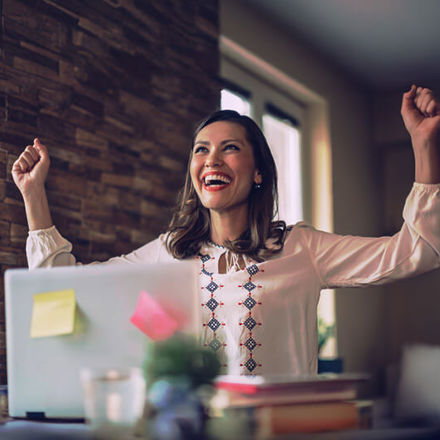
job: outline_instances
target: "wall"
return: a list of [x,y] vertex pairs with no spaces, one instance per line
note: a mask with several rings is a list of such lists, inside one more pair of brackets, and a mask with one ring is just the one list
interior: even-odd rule
[[[381,171],[383,186],[383,196],[382,203],[384,214],[384,224],[385,232],[391,234],[397,231],[402,221],[401,207],[414,181],[414,160],[409,137],[400,118],[401,93],[382,93],[374,96],[373,102],[374,130],[374,139],[382,166]],[[436,271],[388,286],[386,295],[387,305],[387,362],[396,363],[400,358],[403,346],[408,344],[421,343],[440,345],[440,321],[437,313],[440,308],[440,297],[437,289],[440,284],[440,270]],[[436,91],[440,90],[440,83],[422,84]]]
[[[166,228],[178,189],[182,183],[193,128],[202,117],[217,108],[219,100],[218,63],[218,0],[199,1],[195,0],[96,0],[92,2],[49,0],[3,0],[2,23],[2,46],[0,70],[0,261],[2,277],[7,268],[26,265],[24,249],[27,230],[22,200],[10,177],[11,165],[25,146],[38,136],[48,147],[52,158],[47,188],[54,221],[63,235],[74,242],[74,254],[83,262],[103,259],[132,250],[150,240]],[[0,290],[0,383],[6,383],[4,301],[2,280]]]
[[[382,232],[378,178],[379,174],[372,140],[370,103],[368,93],[354,81],[336,68],[330,60],[326,59],[302,42],[292,31],[282,28],[267,17],[255,11],[244,1],[222,0],[220,11],[220,29],[222,34],[282,71],[307,88],[318,94],[326,101],[328,109],[332,158],[334,231],[339,233],[372,236]],[[385,298],[382,288],[369,288],[361,290],[341,289],[336,292],[336,305],[339,353],[344,358],[347,371],[370,371],[375,378],[371,389],[373,393],[381,390],[381,378],[385,356]]]

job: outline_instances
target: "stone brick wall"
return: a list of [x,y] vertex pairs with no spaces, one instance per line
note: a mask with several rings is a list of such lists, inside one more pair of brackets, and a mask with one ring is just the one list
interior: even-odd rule
[[3,276],[5,269],[26,265],[24,250],[27,229],[22,200],[10,176],[11,165],[24,147],[37,137],[48,146],[51,157],[51,168],[47,188],[53,219],[62,234],[74,243],[74,254],[83,262],[103,259],[129,251],[152,239],[165,230],[178,189],[182,183],[193,129],[198,120],[218,107],[220,87],[218,79],[218,0],[2,0],[2,13],[0,83],[0,261],[2,277],[0,291],[0,383],[6,383],[6,368]]

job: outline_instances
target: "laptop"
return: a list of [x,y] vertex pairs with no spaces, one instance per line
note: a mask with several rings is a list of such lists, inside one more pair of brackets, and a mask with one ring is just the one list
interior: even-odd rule
[[[12,417],[40,418],[84,418],[82,387],[80,383],[80,369],[87,367],[107,368],[128,367],[142,367],[146,353],[146,345],[149,339],[131,320],[141,295],[147,292],[150,300],[165,301],[184,318],[181,326],[183,332],[195,335],[199,333],[199,291],[197,267],[194,262],[174,262],[140,265],[96,265],[29,270],[25,269],[12,269],[5,272],[5,295],[9,412]],[[69,334],[41,337],[31,337],[34,325],[32,321],[35,310],[34,295],[60,291],[73,291],[76,304],[73,331]]]

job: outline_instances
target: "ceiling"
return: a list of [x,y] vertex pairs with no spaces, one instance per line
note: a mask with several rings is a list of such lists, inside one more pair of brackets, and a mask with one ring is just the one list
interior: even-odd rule
[[271,17],[322,54],[332,60],[367,88],[375,90],[400,90],[413,83],[422,84],[431,88],[440,83],[440,0],[248,0],[249,3]]

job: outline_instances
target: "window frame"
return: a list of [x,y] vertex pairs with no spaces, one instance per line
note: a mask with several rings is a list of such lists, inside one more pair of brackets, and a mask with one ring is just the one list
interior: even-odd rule
[[[301,132],[301,139],[299,149],[300,164],[299,169],[304,170],[307,165],[307,160],[304,153],[303,144],[303,137],[302,133],[306,124],[304,108],[304,104],[298,101],[293,97],[280,90],[273,84],[253,73],[226,55],[222,53],[221,62],[221,75],[223,83],[227,89],[240,95],[245,99],[249,100],[251,109],[251,116],[264,132],[263,116],[267,114],[281,120],[286,120]],[[306,173],[301,172],[299,177],[300,182],[302,221],[307,218],[305,202]]]
[[[333,231],[332,155],[330,140],[330,120],[328,103],[323,97],[288,75],[225,36],[220,35],[220,65],[221,77],[233,82],[246,89],[251,88],[234,73],[239,69],[246,71],[251,75],[270,85],[281,93],[286,95],[304,111],[286,111],[297,118],[301,126],[301,157],[303,205],[303,217],[306,222],[318,228],[329,232]],[[334,290],[322,290],[318,309],[318,314],[326,323],[335,325],[335,335],[327,345],[328,349],[324,349],[324,356],[333,357],[337,355],[336,322],[336,316]],[[263,113],[264,102],[257,96],[252,98],[251,115],[257,124],[262,125],[261,117]],[[280,108],[284,110],[284,105],[275,100]]]

